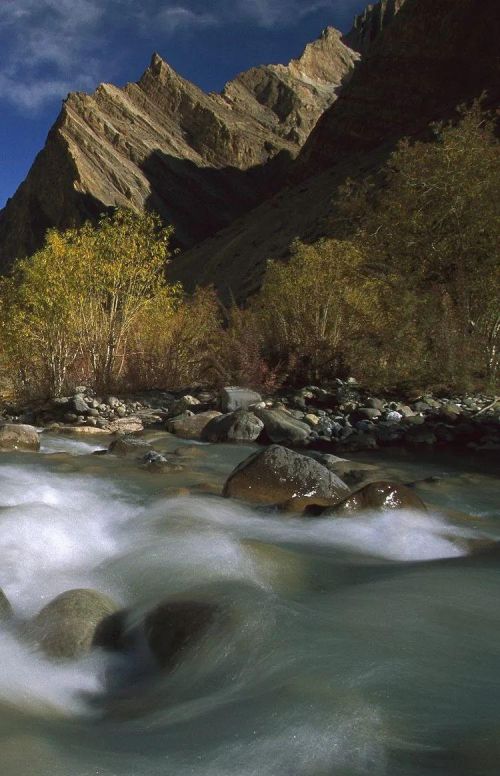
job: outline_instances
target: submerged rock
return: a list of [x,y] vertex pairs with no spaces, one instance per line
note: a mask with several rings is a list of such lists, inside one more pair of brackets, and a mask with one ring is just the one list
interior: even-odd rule
[[219,417],[222,413],[215,411],[208,411],[195,414],[197,415],[185,413],[168,421],[167,428],[169,432],[186,439],[200,440],[204,429],[212,419]]
[[163,669],[172,669],[189,649],[193,647],[204,635],[213,622],[218,612],[218,607],[210,603],[191,601],[169,601],[159,605],[146,616],[144,623],[144,630],[147,642],[155,658]]
[[224,487],[223,495],[255,503],[268,504],[282,503],[294,498],[313,498],[317,497],[340,501],[349,491],[347,485],[325,467],[313,459],[277,445],[273,445],[264,450],[256,452],[242,462],[231,474]]
[[323,513],[323,516],[348,516],[371,510],[383,511],[404,509],[422,512],[427,512],[425,504],[414,491],[401,483],[386,481],[376,481],[368,484],[332,508]]
[[130,416],[128,417],[119,418],[109,423],[109,432],[114,433],[129,434],[142,432],[144,429],[144,425],[141,418],[134,416]]
[[94,646],[99,646],[98,631],[105,619],[117,612],[119,608],[109,597],[97,591],[89,589],[74,589],[61,594],[42,609],[34,620],[30,632],[48,656],[56,658],[75,658],[87,652]]
[[13,612],[11,605],[4,592],[0,588],[0,622],[8,619],[12,616]]
[[213,443],[222,442],[249,442],[256,441],[264,428],[264,423],[254,413],[242,410],[239,410],[228,414],[213,418],[204,428],[202,434],[202,440]]
[[109,452],[120,456],[126,456],[130,454],[144,454],[151,449],[151,445],[145,440],[133,436],[125,435],[126,436],[121,436],[111,442],[108,449]]
[[33,426],[7,423],[0,426],[0,451],[16,450],[29,451],[38,451],[40,448],[40,443],[39,436],[36,430]]
[[142,468],[152,472],[179,472],[184,470],[184,466],[176,460],[176,456],[167,457],[154,450],[150,450],[140,459]]

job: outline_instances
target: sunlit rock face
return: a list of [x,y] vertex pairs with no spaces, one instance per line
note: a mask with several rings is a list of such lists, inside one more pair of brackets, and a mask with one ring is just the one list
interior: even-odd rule
[[113,206],[127,206],[139,211],[149,206],[175,227],[177,241],[181,247],[192,245],[223,227],[279,186],[292,159],[296,156],[321,114],[334,102],[341,83],[350,75],[359,56],[342,42],[340,33],[330,27],[291,64],[255,67],[227,84],[221,94],[207,94],[178,74],[156,53],[141,79],[122,88],[103,83],[93,94],[73,93],[68,96],[43,148],[24,182],[0,215],[0,265],[6,266],[19,256],[29,254],[39,247],[47,228],[75,226]]

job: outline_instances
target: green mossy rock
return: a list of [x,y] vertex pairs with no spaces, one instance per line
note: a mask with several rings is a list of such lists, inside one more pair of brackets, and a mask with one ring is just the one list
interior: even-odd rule
[[88,589],[74,589],[60,595],[43,608],[34,620],[31,634],[35,637],[41,648],[48,656],[56,658],[76,658],[90,651],[93,646],[100,646],[99,634],[102,630],[104,621],[118,611],[119,607],[107,596],[97,591]]

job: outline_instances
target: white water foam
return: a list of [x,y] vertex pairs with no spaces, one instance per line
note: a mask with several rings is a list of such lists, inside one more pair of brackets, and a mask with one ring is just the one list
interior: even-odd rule
[[40,436],[40,444],[41,442],[40,452],[45,454],[62,453],[68,453],[72,455],[89,455],[99,450],[105,449],[108,446],[102,441],[87,441],[59,435],[49,435],[42,433]]
[[100,651],[79,661],[56,663],[45,660],[41,654],[34,651],[8,631],[2,631],[0,635],[0,662],[2,669],[0,680],[0,704],[11,705],[37,713],[56,713],[64,715],[88,713],[89,709],[87,701],[89,696],[103,691],[105,684],[105,670],[111,658]]
[[222,499],[203,499],[188,497],[180,497],[170,501],[168,508],[169,513],[178,517],[196,515],[200,521],[223,527],[246,538],[257,538],[270,541],[312,545],[351,550],[363,554],[392,560],[407,561],[422,561],[443,558],[459,557],[467,554],[467,549],[455,540],[478,538],[478,533],[466,527],[452,524],[438,513],[424,513],[408,510],[369,512],[350,518],[289,518],[270,511],[265,514],[256,512],[243,505]]
[[114,487],[95,478],[50,473],[37,467],[8,465],[0,468],[0,585],[17,611],[24,616],[34,614],[44,603],[65,590],[75,587],[94,586],[98,578],[97,569],[102,562],[122,551],[126,540],[121,527],[140,511],[137,506],[129,504]]

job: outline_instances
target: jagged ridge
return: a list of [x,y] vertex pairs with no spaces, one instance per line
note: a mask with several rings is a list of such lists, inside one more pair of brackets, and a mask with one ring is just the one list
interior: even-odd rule
[[108,84],[101,85],[94,94],[70,93],[43,149],[21,187],[0,214],[0,265],[8,266],[15,257],[31,253],[40,245],[47,227],[65,228],[95,217],[108,207],[123,205],[138,209],[153,208],[175,226],[177,241],[186,248],[229,223],[278,185],[290,160],[296,156],[322,112],[333,103],[339,85],[350,73],[359,56],[344,45],[339,32],[329,29],[288,66],[275,65],[252,69],[227,84],[222,94],[207,94],[180,76],[156,53],[140,81],[121,88]]

